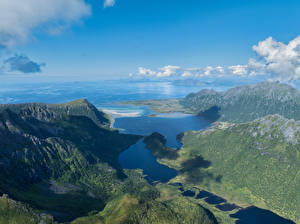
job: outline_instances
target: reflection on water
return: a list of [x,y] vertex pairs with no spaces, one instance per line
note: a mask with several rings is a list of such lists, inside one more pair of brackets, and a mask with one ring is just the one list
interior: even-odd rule
[[[145,116],[139,117],[126,117],[116,118],[114,125],[114,127],[122,130],[122,132],[136,134],[149,135],[154,132],[158,132],[166,136],[168,147],[180,147],[180,144],[175,137],[180,133],[190,130],[198,130],[203,129],[209,126],[209,122],[200,117],[175,113],[158,115],[157,117],[149,117]],[[183,196],[192,197],[199,200],[203,200],[210,204],[215,205],[220,211],[231,211],[235,209],[241,209],[230,217],[239,219],[235,223],[242,224],[296,224],[293,222],[283,218],[270,211],[258,208],[253,206],[248,208],[242,209],[234,204],[227,203],[226,200],[212,193],[202,190],[201,189],[195,198],[195,190],[185,190],[181,183],[171,184],[177,186],[182,193]],[[147,175],[146,179],[150,182],[156,181],[167,182],[178,174],[175,170],[158,163],[156,159],[150,151],[145,146],[142,139],[139,142],[131,147],[120,155],[119,160],[123,168],[131,169],[135,169],[139,168],[143,170],[144,174]]]
[[127,150],[120,155],[119,160],[120,163],[123,168],[130,169],[142,169],[144,174],[147,175],[146,178],[149,182],[159,181],[162,182],[166,182],[173,178],[177,175],[177,171],[168,167],[157,162],[151,151],[146,148],[144,142],[143,144],[143,139],[133,145]]

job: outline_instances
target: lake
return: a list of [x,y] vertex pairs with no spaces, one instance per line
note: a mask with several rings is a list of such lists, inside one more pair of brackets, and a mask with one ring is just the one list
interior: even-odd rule
[[[167,142],[167,146],[175,148],[180,148],[181,144],[177,139],[176,136],[181,133],[190,130],[200,130],[208,127],[210,123],[201,117],[179,113],[170,113],[166,114],[159,114],[154,117],[145,116],[135,117],[127,117],[115,118],[114,127],[118,129],[123,133],[138,134],[146,136],[151,134],[154,132],[158,132],[165,136]],[[177,171],[157,162],[151,151],[147,149],[142,139],[136,144],[132,146],[121,154],[119,158],[119,161],[122,167],[128,169],[142,169],[144,174],[146,175],[146,179],[150,182],[158,181],[163,182],[167,182],[177,175]]]
[[[158,132],[165,136],[169,147],[179,148],[182,144],[177,141],[176,137],[179,133],[191,130],[200,130],[208,127],[210,123],[199,117],[177,113],[163,114],[159,114],[155,117],[148,117],[148,115],[154,113],[146,107],[139,107],[127,105],[120,105],[114,104],[114,102],[125,101],[155,99],[178,98],[184,97],[191,92],[196,92],[204,88],[212,88],[220,90],[224,90],[233,86],[211,85],[198,87],[184,86],[177,86],[169,82],[103,81],[98,81],[94,82],[62,82],[40,83],[0,83],[0,103],[25,103],[30,102],[61,103],[80,98],[85,98],[98,107],[115,114],[115,120],[114,127],[119,129],[124,133],[131,133],[136,134],[149,135],[154,132]],[[175,170],[158,163],[156,159],[152,154],[145,146],[142,139],[120,155],[119,160],[123,167],[129,169],[142,169],[147,179],[151,183],[155,181],[167,182],[178,174]],[[269,211],[253,207],[242,209],[231,216],[238,219],[237,223],[245,224],[256,223],[289,224],[294,222],[284,219]],[[236,205],[222,203],[216,206],[221,210],[231,210]],[[209,197],[211,193],[202,191],[202,193],[194,197],[199,199]],[[183,190],[183,186],[179,183],[176,184]],[[185,196],[191,196],[190,192],[186,192]],[[120,116],[128,115],[128,117],[120,117]]]
[[[165,136],[167,140],[167,146],[175,148],[179,148],[181,144],[176,137],[178,134],[189,130],[199,130],[204,129],[210,126],[211,123],[200,117],[178,113],[170,113],[166,114],[159,114],[154,117],[145,116],[129,117],[121,117],[115,118],[114,127],[119,129],[123,133],[139,134],[144,135],[149,135],[154,132],[158,132]],[[290,220],[285,219],[270,211],[258,208],[253,206],[243,209],[234,204],[227,203],[225,199],[206,191],[200,191],[198,195],[195,195],[194,191],[188,190],[184,191],[182,184],[177,183],[176,186],[180,187],[183,196],[190,197],[194,197],[199,200],[202,199],[207,203],[214,205],[221,211],[231,211],[235,209],[239,209],[238,211],[230,216],[237,219],[236,224],[263,224],[267,223],[278,224],[296,224]],[[177,175],[177,171],[157,162],[151,151],[146,148],[143,139],[120,154],[119,161],[122,167],[128,169],[142,169],[147,181],[151,183],[158,181],[164,183],[175,177]]]

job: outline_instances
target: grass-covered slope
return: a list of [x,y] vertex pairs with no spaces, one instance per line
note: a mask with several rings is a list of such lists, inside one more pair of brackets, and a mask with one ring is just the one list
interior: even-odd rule
[[146,145],[146,146],[153,154],[157,159],[161,159],[165,158],[170,159],[174,159],[178,158],[178,151],[175,149],[167,147],[166,144],[167,141],[165,137],[159,133],[155,132],[150,135],[144,138],[144,142]]
[[254,205],[269,209],[280,215],[298,222],[300,221],[300,121],[289,120],[278,115],[272,115],[258,119],[250,123],[236,124],[220,123],[207,130],[196,132],[186,132],[182,138],[183,146],[179,152],[179,156],[177,160],[169,160],[168,164],[181,172],[176,180],[191,186],[197,185],[240,205]]
[[160,191],[146,181],[140,171],[123,170],[119,165],[118,158],[120,153],[139,140],[142,136],[122,134],[115,130],[111,130],[106,123],[106,116],[98,111],[84,99],[61,105],[32,104],[12,105],[1,105],[0,113],[0,195],[9,193],[10,200],[6,196],[0,199],[0,224],[5,223],[32,224],[53,223],[52,215],[55,221],[65,223],[77,219],[72,223],[103,223],[107,224],[154,223],[215,223],[214,218],[209,212],[198,206],[190,204],[193,208],[192,215],[198,218],[197,222],[185,217],[181,211],[177,211],[175,205],[160,200]]
[[85,99],[75,100],[67,103],[61,104],[55,104],[35,103],[13,104],[4,104],[0,105],[0,112],[8,109],[13,112],[23,117],[33,117],[38,120],[43,121],[52,121],[50,120],[61,118],[66,115],[71,116],[84,116],[89,118],[96,124],[101,127],[109,127],[109,121],[108,117],[104,113],[100,111],[93,105]]
[[47,224],[56,224],[56,222],[54,222],[52,217],[46,214],[43,214],[38,211],[33,209],[29,206],[28,205],[17,202],[7,197],[9,196],[5,195],[4,195],[0,197],[0,224],[42,224],[40,223]]
[[92,216],[80,218],[74,221],[72,224],[85,224],[90,223],[113,224],[180,224],[184,223],[195,224],[216,224],[217,222],[211,213],[196,203],[194,203],[182,197],[166,201],[151,200],[147,201],[142,201],[137,198],[127,194],[122,196],[111,201],[102,212]]
[[[0,189],[5,193],[16,199],[27,202],[40,209],[54,212],[57,217],[69,219],[86,214],[91,210],[104,208],[106,201],[115,194],[122,192],[123,179],[127,177],[123,172],[118,162],[118,157],[120,153],[138,140],[141,136],[121,134],[98,125],[90,118],[90,109],[82,109],[87,107],[94,109],[87,101],[79,101],[55,106],[55,108],[64,108],[63,112],[58,112],[50,109],[53,105],[32,106],[32,104],[25,105],[10,105],[0,113]],[[105,119],[101,114],[96,114],[98,120]],[[68,108],[65,113],[65,105],[72,105],[72,109]],[[80,116],[68,115],[66,114],[80,114]],[[74,108],[79,108],[77,112]],[[83,116],[86,111],[87,115]]]
[[211,121],[223,121],[237,123],[248,122],[267,115],[274,114],[279,114],[290,119],[300,120],[300,92],[291,86],[277,82],[263,82],[257,84],[235,87],[223,92],[220,92],[209,89],[202,90],[197,93],[192,93],[182,99],[149,100],[124,102],[126,104],[149,106],[153,111],[160,113],[178,112],[199,115]]
[[207,116],[206,111],[212,108],[217,108],[211,113],[219,113],[219,121],[225,121],[237,123],[251,121],[264,116],[272,114],[279,114],[290,119],[300,120],[300,92],[292,87],[288,85],[277,82],[265,82],[257,84],[237,87],[236,87],[223,92],[217,92],[213,90],[202,90],[199,92],[190,94],[180,101],[181,105],[188,110],[193,111],[193,113]]

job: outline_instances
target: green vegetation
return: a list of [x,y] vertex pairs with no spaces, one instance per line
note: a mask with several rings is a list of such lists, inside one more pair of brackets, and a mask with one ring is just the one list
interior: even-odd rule
[[29,207],[28,205],[17,202],[9,198],[8,197],[7,195],[3,195],[0,199],[0,224],[38,224],[42,223],[47,224],[54,224],[57,222],[54,222],[52,217],[51,216],[46,214],[42,214],[35,210]]
[[211,90],[203,90],[195,94],[190,94],[182,100],[180,102],[183,106],[191,110],[196,114],[204,112],[213,107],[218,107],[220,116],[219,121],[224,121],[237,123],[250,121],[271,114],[279,114],[287,118],[292,119],[300,120],[300,93],[292,87],[278,82],[264,82],[262,83],[247,86],[243,86],[230,89],[224,92],[218,92]]
[[177,112],[189,113],[193,113],[193,111],[187,110],[189,109],[182,106],[180,102],[180,99],[165,99],[163,100],[146,100],[136,101],[120,102],[120,104],[127,104],[139,106],[148,106],[154,111],[158,113],[167,113],[176,111]]
[[109,128],[110,122],[108,116],[104,113],[100,111],[93,105],[84,99],[75,100],[67,103],[61,104],[51,104],[37,103],[15,104],[4,104],[0,105],[0,112],[8,109],[13,112],[22,116],[32,116],[41,121],[45,121],[47,122],[56,119],[60,118],[67,115],[70,116],[84,116],[89,118],[96,124],[100,127],[104,127]]
[[[92,210],[102,210],[106,203],[111,197],[123,193],[123,184],[126,177],[118,162],[118,157],[120,153],[138,140],[141,136],[120,134],[116,131],[110,130],[105,127],[96,125],[88,116],[80,116],[66,115],[51,111],[46,105],[39,109],[37,105],[33,108],[31,103],[28,107],[15,105],[9,107],[19,108],[17,114],[9,109],[4,109],[0,115],[0,166],[2,171],[0,175],[0,186],[3,192],[7,193],[12,197],[46,211],[51,211],[58,220],[70,220],[85,215]],[[79,107],[74,102],[55,107],[60,108],[70,104],[73,108],[82,108],[85,101],[79,101]],[[71,114],[82,113],[75,110]],[[87,107],[94,109],[86,102]]]
[[151,100],[147,101],[135,101],[127,102],[128,104],[139,105],[144,105],[148,106],[155,111],[160,113],[177,112],[189,113],[203,116],[209,120],[214,121],[222,121],[236,123],[248,122],[271,114],[279,114],[290,119],[300,120],[300,92],[291,86],[277,82],[263,82],[258,84],[236,87],[223,92],[219,92],[212,90],[205,89],[200,91],[197,93],[192,93],[182,99]]
[[249,123],[237,124],[219,123],[215,125],[210,129],[198,132],[194,131],[185,133],[182,139],[183,147],[178,151],[179,157],[175,160],[162,160],[165,164],[178,170],[179,174],[173,181],[182,183],[186,186],[196,186],[214,193],[228,200],[241,206],[255,205],[259,207],[269,209],[282,216],[300,222],[300,172],[299,174],[300,166],[300,123],[293,120],[289,120],[277,115],[271,115]]
[[[115,130],[110,129],[105,116],[84,99],[60,105],[33,104],[11,105],[2,105],[0,112],[0,194],[6,193],[16,201],[4,197],[0,199],[0,223],[37,224],[43,223],[50,224],[54,223],[52,216],[58,222],[78,224],[79,223],[123,224],[140,223],[216,223],[213,214],[194,203],[183,199],[161,200],[159,189],[149,184],[144,178],[140,170],[123,170],[118,163],[118,158],[120,153],[139,140],[142,136],[122,134]],[[164,145],[164,138],[155,135],[156,143]]]
[[[234,224],[236,220],[232,218],[228,215],[235,213],[237,209],[227,212],[221,211],[213,205],[206,202],[205,201],[203,197],[203,199],[199,199],[192,197],[184,197],[185,201],[185,203],[181,202],[183,201],[178,200],[178,202],[183,203],[183,205],[186,206],[186,209],[190,209],[188,205],[184,205],[186,203],[193,203],[198,204],[207,212],[208,216],[212,217],[212,213],[215,218],[212,219],[216,219],[218,224]],[[168,185],[160,183],[156,186],[159,190],[161,193],[161,197],[158,199],[162,201],[167,201],[180,199],[183,197],[179,196],[182,192],[176,186]],[[186,184],[184,188],[186,190],[190,190],[195,191],[195,196],[199,193],[200,189],[196,189],[195,190],[194,185],[188,184]]]
[[151,135],[144,138],[144,143],[145,143],[147,148],[152,151],[153,154],[156,158],[161,159],[166,158],[171,160],[174,159],[178,158],[178,154],[177,150],[170,148],[166,146],[166,140],[164,136],[156,132],[152,134]]
[[210,213],[202,207],[182,197],[166,201],[160,201],[154,200],[146,201],[142,201],[137,198],[127,194],[124,195],[109,202],[104,210],[96,215],[82,218],[75,220],[72,224],[98,223],[109,224],[168,224],[170,223],[175,224],[190,223],[213,224],[217,222],[211,213]]

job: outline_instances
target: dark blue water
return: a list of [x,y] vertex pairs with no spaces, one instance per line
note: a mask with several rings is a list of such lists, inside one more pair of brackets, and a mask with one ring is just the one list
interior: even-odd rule
[[122,167],[128,169],[138,169],[136,168],[142,169],[144,174],[147,175],[146,179],[151,183],[155,181],[166,182],[173,178],[177,175],[177,171],[159,163],[158,163],[150,150],[146,149],[142,139],[138,142],[132,146],[126,151],[121,154],[119,158],[119,161]]
[[285,219],[281,217],[270,211],[258,208],[254,206],[252,206],[245,209],[243,209],[234,214],[230,215],[230,216],[234,218],[238,218],[238,221],[235,222],[238,224],[295,224],[293,221]]
[[124,133],[138,134],[147,136],[154,132],[158,132],[164,136],[167,140],[167,146],[177,148],[181,146],[176,137],[179,134],[191,130],[200,130],[206,128],[210,125],[210,122],[200,117],[196,116],[188,115],[180,113],[171,113],[167,114],[162,114],[155,117],[142,116],[140,117],[124,117],[115,119],[114,127],[120,129]]
[[225,204],[220,204],[215,207],[222,211],[232,211],[232,210],[240,208],[241,207],[236,206],[238,205],[227,203],[223,203]]
[[[213,88],[222,86],[222,82],[213,86],[200,87],[182,86],[176,86],[169,82],[146,82],[124,81],[119,81],[75,82],[27,83],[6,83],[0,82],[0,103],[23,103],[32,102],[61,103],[80,98],[86,98],[92,103],[98,107],[119,110],[121,106],[115,106],[112,102],[135,100],[177,98],[181,98],[192,92],[196,92],[203,88]],[[176,115],[173,114],[168,117],[151,117],[121,118],[116,119],[115,127],[119,127],[125,129],[123,132],[148,135],[156,131],[161,133],[167,137],[167,146],[180,147],[180,143],[176,139],[176,135],[182,132],[190,130],[199,130],[207,127],[210,123],[198,117]],[[124,168],[133,169],[139,168],[143,170],[149,181],[160,181],[165,182],[177,175],[176,171],[158,163],[150,151],[146,148],[142,141],[140,141],[121,154],[120,161]],[[284,219],[269,211],[254,207],[250,207],[242,210],[231,216],[239,219],[236,223],[245,224],[294,224],[294,222]],[[211,193],[202,191],[196,198],[203,198],[211,196]],[[125,109],[135,110],[138,108],[126,104]],[[146,108],[140,107],[145,113],[149,112]],[[226,207],[219,207],[225,209],[232,209],[222,204]],[[184,191],[183,186],[180,190]]]
[[208,197],[213,196],[215,195],[211,193],[204,190],[203,190],[199,192],[196,198],[199,199]]
[[214,196],[209,197],[205,199],[206,202],[210,204],[219,204],[225,202],[226,202],[226,200],[218,196],[214,195]]
[[[139,117],[124,117],[115,119],[114,127],[120,129],[124,133],[138,134],[145,135],[149,135],[154,132],[158,132],[162,134],[167,138],[167,146],[177,148],[182,144],[177,140],[176,136],[181,133],[190,130],[199,130],[207,127],[211,124],[209,122],[199,117],[177,113],[172,113],[170,114],[160,115],[157,117],[149,117],[145,116]],[[128,169],[142,169],[144,174],[147,175],[147,179],[151,182],[156,181],[166,182],[175,177],[177,174],[176,170],[172,169],[157,162],[151,151],[146,148],[142,139],[138,143],[132,146],[121,154],[119,158],[119,161],[122,167]]]
[[194,197],[195,195],[195,191],[189,190],[182,192],[182,195],[188,197]]

